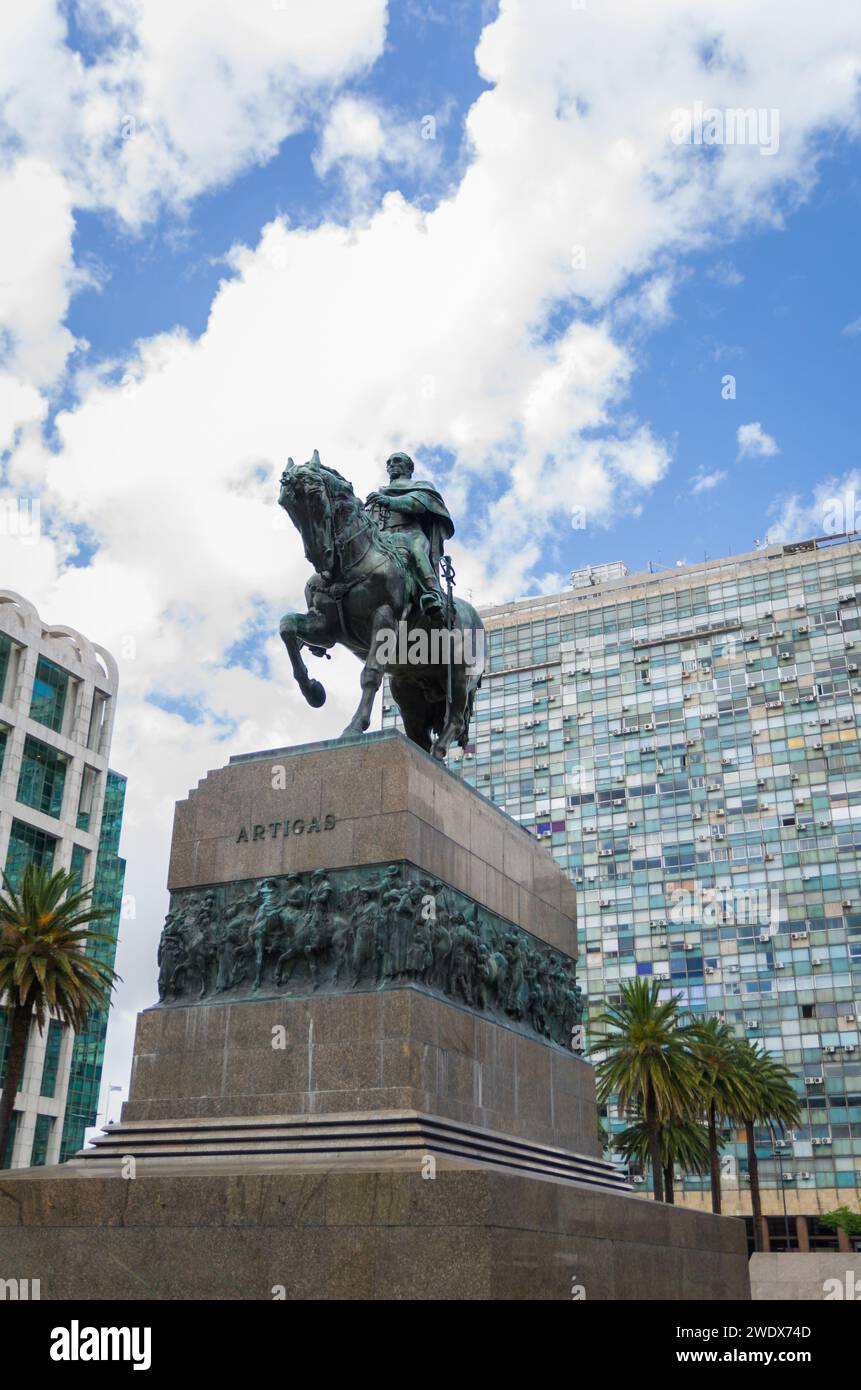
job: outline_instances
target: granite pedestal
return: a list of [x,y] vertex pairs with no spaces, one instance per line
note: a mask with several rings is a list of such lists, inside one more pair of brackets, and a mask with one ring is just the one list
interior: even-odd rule
[[619,1170],[600,1156],[592,1067],[570,1048],[579,1006],[573,971],[577,948],[574,889],[549,854],[511,819],[396,733],[354,740],[255,754],[208,775],[176,812],[169,876],[171,907],[160,953],[160,1003],[139,1016],[129,1102],[95,1145],[61,1168],[6,1172],[0,1178],[0,1276],[41,1279],[42,1298],[570,1299],[575,1284],[591,1299],[746,1299],[750,1297],[742,1222],[654,1204],[634,1194]]

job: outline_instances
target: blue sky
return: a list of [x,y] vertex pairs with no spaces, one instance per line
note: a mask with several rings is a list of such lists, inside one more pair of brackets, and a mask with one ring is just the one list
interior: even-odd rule
[[[673,466],[644,501],[640,514],[572,531],[557,523],[550,553],[554,570],[620,558],[632,568],[748,550],[766,534],[782,494],[808,493],[814,481],[830,471],[841,476],[856,466],[861,394],[857,389],[861,335],[844,331],[861,313],[856,246],[861,198],[861,160],[857,143],[835,140],[819,166],[817,180],[798,207],[784,199],[782,224],[733,236],[731,231],[675,259],[671,316],[666,324],[636,334],[636,370],[617,416],[633,411],[673,448]],[[319,136],[319,120],[284,142],[274,157],[178,210],[166,205],[146,228],[131,231],[104,209],[77,213],[74,243],[77,262],[92,269],[96,283],[73,296],[66,322],[77,339],[86,341],[85,361],[124,359],[137,340],[181,327],[194,337],[203,333],[218,283],[231,273],[223,258],[236,242],[254,246],[265,223],[284,215],[294,227],[313,227],[328,216],[350,221],[351,207],[338,205],[336,175],[319,176],[312,163]],[[442,8],[403,4],[390,8],[386,45],[377,62],[351,84],[352,93],[386,105],[402,122],[419,121],[426,111],[443,112],[438,169],[383,171],[375,191],[394,185],[411,201],[429,208],[454,184],[468,159],[463,123],[470,106],[488,85],[476,70],[474,52],[483,24],[496,7],[467,0]],[[751,419],[759,421],[780,447],[770,458],[738,460],[736,429]],[[89,63],[100,51],[86,30],[74,30],[78,50]],[[691,479],[721,471],[727,476],[714,487],[691,496]],[[720,386],[725,372],[737,377],[737,398],[725,401]]]

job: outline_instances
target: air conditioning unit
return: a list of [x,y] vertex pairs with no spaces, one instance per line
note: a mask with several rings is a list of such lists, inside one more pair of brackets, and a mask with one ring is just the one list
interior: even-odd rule
[[809,933],[806,931],[796,931],[791,933],[791,940],[804,941],[809,939]]
[[810,1086],[823,1085],[823,1076],[805,1076],[804,1081],[806,1085]]
[[759,1021],[754,1018],[746,1018],[744,1022],[746,1027],[753,1029],[759,1027]]
[[772,939],[770,931],[763,931],[765,932],[760,932],[759,937],[759,942],[767,942]]
[[[834,1045],[830,1045],[824,1050],[830,1055],[834,1055],[838,1048]],[[814,1142],[818,1142],[816,1139]]]
[[650,722],[646,722],[643,727],[645,731],[649,732],[654,730],[654,723]]
[[705,973],[712,976],[715,972],[715,967],[709,966],[705,966]]
[[631,1180],[633,1184],[638,1185],[642,1185],[645,1181],[642,1176],[634,1176]]
[[811,962],[813,966],[820,966],[823,962],[822,958],[814,956]]

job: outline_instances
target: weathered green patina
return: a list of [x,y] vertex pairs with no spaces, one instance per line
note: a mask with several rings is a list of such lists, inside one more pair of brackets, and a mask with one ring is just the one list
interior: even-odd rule
[[573,959],[404,861],[380,866],[305,872],[173,892],[159,950],[159,994],[162,1005],[200,1001],[415,987],[492,1017],[519,1031],[569,1048],[583,1009]]
[[[307,614],[287,613],[279,625],[297,683],[308,703],[319,708],[327,698],[321,682],[309,676],[301,648],[321,657],[336,643],[346,646],[363,660],[361,699],[344,735],[363,733],[368,729],[377,692],[386,674],[408,738],[443,760],[453,740],[466,748],[475,699],[484,669],[484,627],[474,607],[466,601],[443,593],[439,575],[444,542],[454,534],[454,526],[440,494],[431,483],[413,478],[413,461],[404,453],[393,454],[388,461],[389,484],[371,493],[364,505],[342,474],[322,464],[316,449],[308,463],[296,466],[291,458],[282,476],[279,501],[301,533],[306,555],[316,570],[306,586]],[[423,644],[407,644],[408,656],[393,658],[391,639],[406,623],[411,634],[429,638],[442,629],[461,640],[454,644],[435,644],[436,655],[415,656]],[[428,639],[426,653],[434,648]]]

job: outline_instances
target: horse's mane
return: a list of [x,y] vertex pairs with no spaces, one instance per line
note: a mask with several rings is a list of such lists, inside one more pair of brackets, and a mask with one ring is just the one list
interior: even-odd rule
[[[410,569],[402,547],[388,532],[380,527],[372,514],[367,513],[373,542],[395,562],[409,581]],[[354,500],[360,509],[363,505],[361,499],[356,495],[351,482],[332,467],[321,462],[313,466],[338,481],[342,486],[342,497]]]

